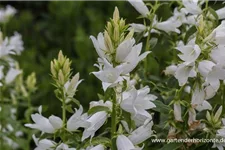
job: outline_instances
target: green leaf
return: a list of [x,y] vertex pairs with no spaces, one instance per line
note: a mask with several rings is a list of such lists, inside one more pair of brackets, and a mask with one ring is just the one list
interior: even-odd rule
[[80,104],[79,100],[75,99],[76,98],[71,98],[72,101],[78,106],[80,106]]
[[72,105],[70,104],[71,105],[66,105],[65,109],[69,112],[71,113],[75,113],[74,112],[72,108]]
[[191,26],[193,27],[189,28],[185,35],[184,42],[187,43],[190,36],[194,34],[197,30],[195,26]]
[[88,114],[90,115],[96,113],[97,112],[104,111],[108,112],[111,110],[107,107],[103,106],[94,106],[96,107],[92,107],[92,108],[88,110]]
[[163,150],[176,150],[182,146],[184,144],[182,143],[168,143],[170,144],[166,144],[160,149]]
[[169,114],[169,112],[171,108],[167,105],[166,105],[160,101],[158,100],[157,100],[153,101],[153,102],[156,106],[157,107],[152,109],[154,110],[161,113]]
[[90,144],[94,146],[100,144],[104,145],[108,147],[110,147],[111,143],[111,140],[109,138],[101,137],[96,137],[92,139],[91,144],[89,140],[84,144],[83,148],[88,148],[86,147],[90,146]]
[[135,123],[131,118],[131,114],[129,112],[123,111],[122,110],[123,121],[124,119],[127,123],[129,127],[129,129],[134,129],[135,127]]

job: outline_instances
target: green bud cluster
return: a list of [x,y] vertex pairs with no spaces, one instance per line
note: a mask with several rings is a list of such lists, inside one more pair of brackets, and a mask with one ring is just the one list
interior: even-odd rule
[[62,51],[60,51],[58,55],[58,59],[53,59],[55,60],[51,61],[51,73],[53,78],[56,82],[57,87],[58,86],[63,86],[69,79],[71,74],[70,72],[71,70],[70,65],[71,67],[71,62],[67,57],[63,55]]

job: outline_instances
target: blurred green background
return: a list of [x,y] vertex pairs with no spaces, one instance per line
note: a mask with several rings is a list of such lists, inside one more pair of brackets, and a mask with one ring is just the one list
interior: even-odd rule
[[[140,19],[136,19],[139,15],[133,7],[127,1],[112,1],[108,2],[94,1],[73,1],[61,2],[57,1],[39,2],[15,2],[0,2],[1,6],[11,5],[17,9],[18,11],[15,17],[13,17],[7,25],[6,31],[8,36],[11,36],[15,30],[21,34],[22,34],[25,49],[21,56],[17,57],[24,72],[25,77],[33,71],[36,71],[38,88],[37,92],[33,95],[32,100],[33,105],[37,106],[42,105],[49,105],[48,114],[61,115],[60,103],[54,95],[54,88],[51,84],[52,80],[50,76],[50,61],[54,58],[56,58],[59,51],[60,50],[72,60],[73,73],[80,72],[80,77],[85,80],[79,86],[76,97],[84,106],[87,109],[89,102],[98,100],[97,93],[102,93],[101,86],[101,82],[90,73],[90,72],[98,70],[93,65],[97,59],[97,55],[95,50],[89,37],[91,35],[97,36],[98,33],[103,31],[106,23],[112,15],[116,5],[119,8],[121,16],[126,19],[126,23],[141,22],[143,21]],[[157,76],[162,76],[162,71],[168,64],[171,58],[171,53],[167,50],[170,45],[167,38],[162,35],[154,35],[162,41],[153,49],[154,55],[148,58],[149,65],[148,69],[151,74]],[[172,13],[174,5],[162,5],[156,14],[163,20],[169,17]],[[217,8],[222,7],[221,3],[214,5],[214,1],[210,4]]]

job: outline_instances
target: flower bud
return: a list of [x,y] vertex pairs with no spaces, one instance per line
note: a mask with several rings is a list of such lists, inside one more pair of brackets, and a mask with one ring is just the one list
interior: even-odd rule
[[58,81],[60,85],[64,85],[65,83],[65,78],[61,69],[60,69],[58,73]]
[[104,34],[104,38],[105,44],[107,48],[110,52],[113,52],[114,50],[111,39],[107,31],[105,30]]
[[116,25],[117,23],[118,22],[120,18],[119,13],[119,11],[117,7],[116,6],[113,14],[113,20]]
[[27,77],[26,81],[26,85],[29,91],[31,91],[31,92],[36,90],[36,86],[35,88],[36,84],[36,75],[34,72],[32,73]]

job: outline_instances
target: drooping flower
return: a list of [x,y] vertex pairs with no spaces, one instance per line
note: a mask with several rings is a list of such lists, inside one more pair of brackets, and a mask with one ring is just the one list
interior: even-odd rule
[[153,121],[146,120],[144,125],[141,126],[134,130],[131,134],[131,135],[128,136],[129,139],[134,145],[139,144],[143,142],[152,136],[153,130],[152,132]]
[[134,144],[125,136],[123,135],[119,135],[116,140],[117,149],[120,150],[142,150],[142,148],[135,148]]
[[182,115],[181,106],[179,101],[177,102],[176,102],[172,105],[174,105],[174,112],[173,110],[175,119],[177,121],[183,122]]

